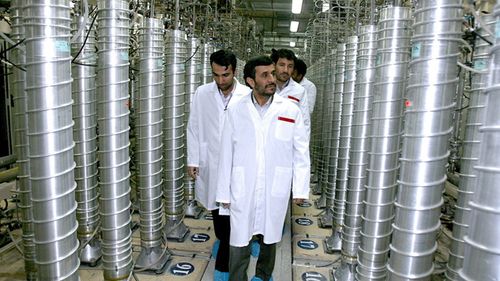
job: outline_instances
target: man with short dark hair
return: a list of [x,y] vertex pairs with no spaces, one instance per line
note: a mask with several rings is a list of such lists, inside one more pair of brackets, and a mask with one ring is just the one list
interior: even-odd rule
[[292,78],[298,83],[305,88],[308,101],[309,113],[312,114],[314,107],[316,98],[317,90],[316,86],[309,80],[305,76],[307,72],[307,66],[305,62],[301,59],[297,58],[294,71],[292,73]]
[[229,242],[230,228],[229,217],[219,214],[219,208],[216,203],[217,170],[220,152],[220,138],[222,131],[224,112],[241,98],[249,94],[250,89],[236,81],[235,74],[237,60],[235,55],[230,50],[219,50],[210,55],[210,60],[214,81],[199,87],[193,95],[187,129],[188,174],[195,180],[196,198],[206,209],[212,212],[214,228],[216,236],[219,240],[219,244],[215,264],[214,281],[227,281],[229,277]]
[[303,116],[299,108],[289,100],[275,94],[276,87],[274,63],[268,56],[261,56],[249,60],[244,67],[244,80],[252,89],[251,94],[243,98],[227,111],[221,142],[221,153],[218,172],[217,199],[230,213],[231,232],[230,241],[230,280],[235,281],[248,280],[247,272],[251,251],[251,241],[255,236],[260,242],[260,252],[253,281],[271,281],[275,263],[276,245],[281,239],[283,226],[291,193],[295,203],[300,203],[308,198],[310,169],[308,133],[304,125]]
[[288,99],[298,106],[304,116],[304,123],[308,132],[310,132],[310,116],[308,100],[305,89],[291,78],[292,73],[295,67],[295,62],[297,59],[293,51],[286,49],[277,49],[279,50],[272,49],[271,59],[273,60],[276,68],[276,84],[277,86],[276,93],[283,97]]

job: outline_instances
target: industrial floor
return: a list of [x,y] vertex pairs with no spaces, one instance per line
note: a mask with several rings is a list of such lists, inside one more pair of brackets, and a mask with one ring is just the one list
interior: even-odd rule
[[[323,239],[331,234],[331,229],[323,229],[318,227],[317,220],[321,210],[315,208],[313,201],[320,196],[312,195],[306,204],[292,206],[285,224],[283,239],[278,245],[276,265],[273,277],[274,281],[292,281],[309,280],[306,276],[314,276],[316,280],[333,280],[332,273],[340,263],[339,255],[326,254],[323,247]],[[159,274],[144,272],[135,273],[136,280],[145,281],[157,280],[186,281],[212,281],[215,261],[211,255],[212,248],[215,238],[210,218],[205,211],[199,219],[185,218],[184,222],[191,230],[184,242],[168,242],[167,247],[171,254],[172,259],[166,266],[164,272]],[[21,255],[13,242],[0,249],[0,281],[6,281],[25,280],[24,273],[24,263]],[[96,267],[80,266],[80,276],[82,281],[92,281],[102,280],[102,271],[99,263]],[[447,248],[449,231],[444,230],[440,236],[440,248],[436,256],[436,261],[442,265],[447,259]],[[133,234],[133,246],[135,257],[140,253],[139,229],[136,229]],[[248,274],[250,279],[254,274],[256,258],[252,257]],[[11,232],[17,242],[21,236],[20,230]],[[185,269],[187,262],[192,270],[174,270],[180,266]],[[442,280],[440,269],[433,280]],[[210,237],[206,242],[195,238],[206,237],[204,233]],[[314,247],[298,247],[300,243],[305,243]],[[296,223],[306,221],[313,224]],[[137,214],[134,218],[138,220]]]

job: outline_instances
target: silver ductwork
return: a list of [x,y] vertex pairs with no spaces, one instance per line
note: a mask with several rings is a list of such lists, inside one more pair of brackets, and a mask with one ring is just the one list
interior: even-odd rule
[[352,124],[353,110],[356,76],[356,67],[358,40],[358,36],[351,36],[347,38],[344,80],[344,87],[342,97],[340,124],[340,135],[338,149],[338,157],[335,190],[335,196],[333,208],[333,216],[332,237],[333,241],[328,250],[329,252],[340,251],[342,242],[341,235],[343,229],[346,204],[348,173],[348,167],[350,143]]
[[[80,262],[95,265],[101,256],[101,249],[97,233],[100,221],[99,217],[98,188],[98,166],[97,151],[98,147],[97,134],[97,103],[95,82],[96,74],[95,66],[97,59],[95,52],[96,45],[95,38],[95,27],[90,30],[90,22],[85,23],[83,16],[76,16],[74,20],[73,32],[75,33],[84,24],[83,33],[71,44],[72,54],[76,63],[72,65],[72,73],[73,79],[72,90],[74,103],[73,108],[73,119],[75,123],[73,129],[75,145],[74,151],[75,169],[75,180],[77,184],[75,195],[78,205],[76,213],[78,224],[77,236],[80,242]],[[89,35],[85,39],[87,32]]]
[[409,65],[409,77],[405,104],[406,108],[400,171],[398,186],[395,215],[388,268],[390,272],[389,280],[416,280],[429,279],[434,270],[433,259],[437,247],[436,236],[440,226],[441,207],[443,203],[442,193],[446,179],[446,167],[449,155],[448,142],[452,130],[452,112],[455,108],[454,100],[458,83],[458,71],[457,62],[462,31],[462,6],[460,1],[454,0],[418,1],[415,6],[412,45],[412,59]]
[[375,80],[373,88],[372,111],[370,123],[370,134],[369,160],[367,171],[367,182],[365,188],[364,212],[362,218],[361,240],[357,256],[356,279],[361,280],[386,280],[387,274],[386,269],[394,215],[394,205],[399,165],[398,160],[399,156],[402,130],[403,99],[406,83],[407,66],[410,59],[411,19],[411,8],[390,6],[381,9],[377,31],[377,52],[375,64]]
[[163,170],[163,103],[164,97],[163,28],[161,20],[149,18],[144,18],[139,32],[139,57],[138,90],[136,109],[136,122],[137,144],[136,158],[137,176],[137,183],[140,220],[141,251],[135,265],[138,268],[160,271],[169,259],[166,249],[162,247],[163,211],[163,195],[162,188],[163,182],[162,178]]
[[[326,201],[326,209],[324,215],[318,218],[318,224],[322,227],[332,227],[333,223],[333,213],[335,194],[335,181],[336,177],[339,146],[340,130],[341,107],[344,88],[346,52],[346,43],[337,44],[335,63],[335,77],[334,81],[335,89],[332,96],[329,101],[332,114],[331,112],[330,134],[326,135],[325,142],[329,147],[324,148],[325,153],[323,156],[325,160],[325,173],[323,177]],[[333,247],[332,243],[333,234],[325,240],[327,252]]]
[[[500,120],[498,110],[500,106],[500,96],[498,91],[500,80],[500,39],[495,35],[494,45],[491,49],[491,57],[488,87],[485,91],[486,95],[486,106],[483,126],[479,127],[481,146],[476,167],[477,171],[477,191],[475,191],[472,199],[469,203],[470,211],[470,227],[468,233],[464,236],[465,246],[463,267],[459,272],[460,280],[496,280],[500,275],[500,239],[500,224],[500,191],[499,187],[500,179]],[[494,16],[498,24],[500,16],[500,5],[497,4],[494,9]]]
[[129,45],[129,6],[128,1],[122,0],[110,1],[98,0],[97,39],[98,43],[97,78],[97,104],[99,136],[99,147],[98,156],[99,162],[100,207],[102,242],[102,257],[105,280],[124,280],[128,278],[132,270],[131,220],[130,209],[131,205],[130,198],[131,189],[129,180],[130,176],[129,166],[130,162],[129,147],[130,147],[129,136],[130,129],[129,124],[129,61],[128,57]]
[[336,271],[341,278],[337,278],[337,280],[354,280],[358,248],[360,243],[360,234],[362,222],[363,206],[363,202],[365,197],[366,171],[368,164],[369,134],[374,81],[375,77],[376,39],[376,25],[367,25],[360,27],[358,47],[356,80],[353,109],[351,136],[351,140],[349,152],[349,164],[346,207],[344,218],[344,225],[342,233],[342,263],[341,268]]
[[[10,82],[10,86],[13,97],[14,104],[13,111],[14,135],[15,144],[14,148],[17,159],[17,163],[19,170],[17,185],[17,193],[20,200],[18,204],[21,214],[20,219],[22,226],[22,240],[26,280],[36,280],[37,276],[35,260],[36,252],[34,241],[34,230],[31,195],[30,168],[29,157],[28,124],[27,108],[26,81],[26,73],[17,67],[13,67]],[[14,42],[18,42],[25,37],[24,33],[22,4],[20,0],[15,0],[10,4],[12,27],[11,37]],[[18,66],[24,66],[26,53],[19,48],[15,48],[11,51],[12,61]]]
[[29,146],[30,176],[32,192],[34,239],[36,250],[37,280],[80,280],[77,271],[79,267],[76,211],[74,170],[75,164],[73,158],[73,131],[71,85],[71,62],[70,45],[71,25],[69,0],[46,1],[24,1],[24,24],[26,51],[26,86]]
[[[192,98],[195,93],[197,88],[201,85],[202,67],[202,57],[203,47],[199,39],[194,37],[189,37],[187,43],[187,53],[188,55],[186,63],[186,96],[184,121],[187,125]],[[195,197],[195,181],[190,176],[186,174],[184,179],[185,183],[186,217],[190,217],[199,218],[202,212],[202,208],[198,206]],[[185,155],[187,155],[187,151],[185,149]]]
[[[472,73],[471,86],[471,91],[465,127],[465,135],[463,143],[463,154],[460,165],[460,180],[458,184],[458,196],[453,223],[452,242],[449,251],[449,259],[445,275],[448,280],[459,280],[458,271],[463,267],[464,253],[464,237],[469,231],[471,209],[468,204],[473,198],[473,194],[478,191],[478,171],[473,167],[478,164],[481,141],[479,129],[484,124],[484,113],[486,105],[486,96],[484,92],[486,88],[489,76],[487,70],[489,63],[491,45],[485,40],[493,42],[494,38],[481,27],[476,31],[484,38],[476,37],[473,59],[473,66],[475,70],[482,73]],[[495,22],[494,17],[490,15],[483,15],[483,22],[487,23],[486,28],[493,30]]]
[[166,219],[165,234],[168,239],[172,239],[183,241],[189,232],[189,229],[183,223],[185,203],[184,198],[185,151],[184,147],[185,133],[185,125],[184,120],[186,95],[185,86],[185,62],[187,58],[186,34],[182,31],[178,30],[167,30],[165,38],[165,61],[166,65],[165,72],[164,124],[163,128],[164,146],[164,196],[166,201],[165,206]]

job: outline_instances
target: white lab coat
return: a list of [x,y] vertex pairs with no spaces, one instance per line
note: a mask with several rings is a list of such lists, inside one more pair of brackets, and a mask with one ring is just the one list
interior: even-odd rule
[[314,109],[315,101],[316,101],[317,89],[315,85],[309,80],[305,77],[304,76],[302,80],[299,84],[305,88],[308,102],[309,113],[312,114]]
[[227,112],[221,143],[221,156],[219,164],[219,170],[217,194],[217,201],[223,203],[230,203],[230,220],[231,228],[230,245],[240,247],[247,246],[253,235],[260,234],[264,235],[264,243],[269,244],[276,243],[281,240],[283,226],[291,191],[294,198],[308,198],[309,188],[310,167],[308,138],[301,113],[298,107],[288,100],[276,95],[265,114],[261,117],[251,99],[249,94]]
[[[216,190],[217,170],[220,152],[220,137],[222,132],[225,108],[223,103],[216,83],[212,82],[198,87],[192,99],[190,110],[190,114],[187,127],[187,162],[188,166],[199,167],[199,174],[195,182],[195,194],[196,200],[209,210],[217,209],[215,198],[216,196]],[[228,109],[240,99],[250,93],[251,89],[235,81],[235,89],[228,105]]]
[[300,85],[292,79],[290,78],[287,86],[280,90],[279,87],[276,87],[276,94],[279,94],[280,96],[290,100],[299,107],[303,115],[304,124],[309,136],[310,130],[310,116],[308,99],[305,88]]

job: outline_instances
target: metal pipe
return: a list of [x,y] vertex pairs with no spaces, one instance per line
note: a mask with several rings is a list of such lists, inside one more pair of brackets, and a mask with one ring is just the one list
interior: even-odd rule
[[184,116],[186,95],[185,86],[185,63],[187,56],[186,35],[183,31],[177,30],[167,30],[165,38],[165,61],[166,65],[165,72],[165,86],[164,135],[164,158],[165,162],[164,175],[164,187],[166,223],[165,228],[165,232],[167,239],[174,239],[183,242],[190,230],[184,225],[183,221],[185,204],[184,199],[184,183],[185,157],[184,150],[185,129]]
[[[26,73],[15,66],[12,70],[12,75],[10,79],[10,87],[13,97],[14,105],[13,112],[14,134],[14,148],[17,159],[17,164],[19,171],[17,185],[17,189],[19,200],[18,206],[21,214],[20,218],[23,234],[22,238],[24,263],[27,280],[36,280],[37,276],[37,271],[35,262],[36,252],[34,241],[34,229],[31,196],[31,183],[29,179],[30,172],[29,157],[29,142],[27,133],[28,127],[27,105],[26,84]],[[25,38],[23,23],[23,12],[22,1],[18,0],[13,0],[10,6],[12,26],[11,37],[16,43]],[[11,51],[11,59],[17,66],[25,66],[25,53],[16,48]],[[12,154],[9,158],[3,158],[1,167],[15,159]]]
[[[202,57],[202,48],[201,41],[195,37],[189,37],[187,43],[188,53],[188,60],[186,63],[186,98],[184,114],[184,123],[187,124],[189,115],[191,100],[197,89],[201,84],[202,64],[201,65]],[[185,183],[185,191],[186,209],[185,213],[187,217],[191,217],[198,218],[202,212],[202,208],[198,206],[195,197],[195,183],[190,176],[186,175],[184,179]],[[187,156],[187,150],[183,151]]]
[[[76,41],[72,43],[72,53],[77,63],[72,65],[73,83],[72,87],[74,104],[73,109],[73,118],[75,122],[73,133],[75,142],[74,157],[76,165],[75,170],[77,208],[77,218],[79,225],[77,233],[81,245],[87,245],[80,250],[80,261],[94,266],[101,256],[101,250],[98,237],[94,237],[100,221],[98,198],[99,197],[97,176],[98,172],[97,163],[98,165],[97,152],[98,147],[97,138],[97,104],[95,86],[96,59],[95,48],[95,29],[89,30],[91,22],[87,22],[83,34],[89,34],[85,43],[85,36],[79,36]],[[85,22],[84,16],[74,17],[73,33],[77,32]]]
[[97,77],[96,83],[98,100],[97,105],[99,136],[99,149],[98,153],[99,165],[100,206],[102,246],[103,274],[105,280],[127,280],[131,274],[133,261],[132,257],[130,199],[131,188],[129,183],[130,177],[129,165],[130,161],[129,149],[130,145],[129,136],[130,129],[129,124],[129,44],[130,39],[129,30],[130,23],[129,14],[129,3],[125,0],[108,1],[104,0],[98,0],[97,40],[98,44]]
[[[329,146],[325,150],[325,165],[328,165],[324,178],[324,182],[326,198],[326,210],[324,215],[318,219],[318,224],[323,227],[332,227],[333,223],[333,211],[335,195],[335,181],[337,170],[338,152],[339,148],[341,110],[342,98],[342,94],[344,89],[346,50],[346,44],[337,44],[335,60],[335,89],[333,94],[330,98],[330,103],[332,108],[331,113],[332,119],[330,127],[330,134],[326,136],[326,141]],[[327,238],[325,243],[329,246],[329,239]]]
[[[500,195],[499,191],[500,173],[500,159],[499,155],[500,147],[500,120],[498,116],[498,109],[500,105],[500,97],[498,90],[500,79],[500,39],[495,35],[494,44],[490,51],[489,68],[485,101],[483,125],[479,128],[480,140],[479,156],[475,166],[477,178],[474,186],[478,187],[469,203],[470,210],[469,229],[464,238],[465,243],[463,267],[459,272],[460,280],[493,280],[500,276],[500,242],[498,238],[500,234],[499,222],[500,218]],[[500,20],[500,5],[496,4],[494,8],[495,23]]]
[[370,123],[370,146],[368,150],[369,161],[367,171],[367,183],[365,187],[365,194],[364,209],[362,219],[361,239],[357,255],[358,263],[356,270],[356,279],[361,280],[386,280],[386,267],[392,228],[391,224],[394,216],[394,204],[397,181],[398,160],[400,149],[400,140],[402,128],[403,97],[405,91],[407,67],[410,57],[410,47],[411,31],[409,27],[411,20],[411,12],[410,8],[389,6],[381,9],[379,21],[377,28],[377,53],[375,63],[375,80],[373,90],[372,111]]
[[354,280],[355,276],[355,267],[357,263],[357,255],[361,237],[360,231],[361,227],[363,210],[363,200],[365,199],[366,169],[368,165],[368,158],[369,140],[368,135],[370,123],[370,119],[373,94],[373,86],[375,79],[376,30],[376,26],[372,25],[365,25],[360,28],[360,33],[358,45],[357,65],[356,80],[351,131],[352,135],[349,152],[349,162],[346,207],[344,218],[344,226],[342,232],[342,260],[340,268],[335,271],[336,280]]
[[15,167],[9,169],[0,171],[0,183],[7,182],[11,181],[16,179],[20,172],[20,171],[19,167]]
[[163,106],[164,92],[163,61],[163,32],[162,21],[158,19],[144,18],[140,31],[138,88],[137,115],[136,123],[137,139],[136,161],[139,196],[141,251],[135,265],[138,268],[145,268],[158,272],[164,267],[170,256],[162,247],[163,209],[162,175],[163,171],[162,165],[163,159]]
[[406,108],[400,171],[398,185],[396,209],[388,268],[391,280],[416,280],[429,279],[434,269],[433,261],[434,253],[437,248],[436,236],[440,226],[441,206],[443,202],[442,193],[446,179],[446,166],[449,154],[448,140],[452,131],[452,112],[455,107],[454,100],[458,83],[458,73],[457,62],[462,34],[462,23],[463,19],[461,2],[457,0],[444,0],[440,1],[422,1],[415,4],[412,44],[412,58],[409,64],[409,77],[405,104]]
[[[473,68],[479,71],[485,71],[481,74],[477,73],[472,73],[472,77],[471,92],[465,128],[465,135],[463,145],[463,156],[461,159],[460,182],[457,175],[448,173],[448,180],[458,187],[458,195],[453,225],[452,240],[449,254],[450,254],[445,275],[448,280],[459,280],[458,272],[463,267],[465,241],[464,243],[464,237],[468,232],[471,221],[470,222],[471,209],[468,203],[473,199],[474,193],[478,191],[478,170],[474,169],[478,163],[481,146],[481,139],[480,128],[484,123],[484,114],[486,106],[486,96],[484,92],[487,86],[489,76],[486,70],[489,64],[491,46],[483,38],[476,38],[473,60]],[[491,15],[483,15],[483,19],[489,28],[493,28],[496,19]],[[480,35],[488,41],[493,42],[494,38],[483,29],[481,27],[478,31]]]
[[[0,168],[2,168],[6,166],[10,165],[16,162],[17,158],[16,159],[16,155],[12,154],[7,156],[1,157],[0,158]],[[15,9],[20,9],[16,7],[15,7]]]
[[28,125],[31,195],[33,209],[34,241],[36,248],[37,280],[79,280],[78,271],[79,266],[76,212],[74,169],[73,150],[73,132],[71,82],[71,58],[70,49],[71,25],[69,0],[60,0],[45,2],[31,0],[24,3],[24,24],[26,51],[26,85]]

